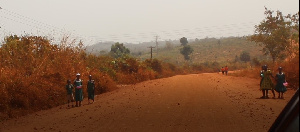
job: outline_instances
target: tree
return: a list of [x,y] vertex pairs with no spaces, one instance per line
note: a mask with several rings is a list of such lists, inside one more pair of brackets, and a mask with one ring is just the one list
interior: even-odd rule
[[292,32],[291,40],[296,41],[294,42],[299,44],[299,12],[293,15],[288,14],[286,17],[286,18],[290,20],[291,24]]
[[181,46],[182,45],[183,46],[187,45],[188,41],[187,38],[183,37],[180,39]]
[[248,52],[244,51],[240,54],[240,60],[245,62],[250,61],[250,54]]
[[180,49],[180,53],[183,55],[185,60],[190,60],[190,56],[189,56],[193,51],[192,47],[188,45],[185,45],[184,47]]
[[293,15],[288,14],[287,17],[287,18],[291,20],[292,24],[291,30],[292,30],[291,40],[292,40],[290,44],[291,44],[290,48],[289,46],[287,52],[289,53],[289,57],[294,58],[295,56],[299,56],[299,12]]
[[123,56],[128,55],[130,54],[130,50],[127,48],[121,43],[121,44],[119,42],[115,43],[115,44],[111,46],[111,49],[110,54],[115,58],[119,58]]
[[299,16],[298,19],[299,13],[292,16],[291,15],[283,16],[281,11],[277,11],[275,16],[273,16],[274,11],[268,10],[265,6],[265,10],[264,15],[265,13],[266,17],[259,25],[255,25],[255,34],[250,37],[250,41],[253,41],[257,43],[264,48],[262,50],[265,55],[271,55],[273,62],[274,63],[277,59],[282,58],[282,59],[286,57],[288,53],[289,52],[284,52],[289,49],[290,49],[291,45],[291,43],[290,42],[294,35],[295,29],[297,33],[298,31],[298,38],[299,36],[299,29],[300,28],[296,29],[295,26],[299,25]]

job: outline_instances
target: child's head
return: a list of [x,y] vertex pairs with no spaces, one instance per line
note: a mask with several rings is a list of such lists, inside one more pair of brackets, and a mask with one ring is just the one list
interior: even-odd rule
[[92,78],[92,75],[89,75],[89,80],[93,79]]
[[278,70],[281,74],[282,71],[282,67],[279,67]]
[[78,79],[80,78],[80,74],[78,72],[76,75],[77,80]]
[[70,84],[72,82],[69,80],[67,80],[67,83]]
[[266,66],[265,64],[263,67],[263,70],[267,70],[268,68],[267,64]]

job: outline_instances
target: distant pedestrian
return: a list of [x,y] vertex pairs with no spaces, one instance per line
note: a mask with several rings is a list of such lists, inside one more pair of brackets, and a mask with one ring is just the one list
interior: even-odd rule
[[224,75],[225,69],[223,66],[221,69],[222,74]]
[[70,107],[69,103],[71,102],[72,103],[72,107],[74,107],[73,102],[74,102],[74,98],[73,93],[74,86],[72,85],[70,80],[67,80],[66,91],[67,89],[67,95],[68,103],[68,107]]
[[275,77],[276,82],[275,91],[277,91],[279,95],[278,94],[278,98],[282,99],[284,98],[283,96],[284,92],[288,91],[287,90],[286,86],[284,86],[288,83],[286,81],[285,74],[281,71],[283,70],[282,67],[279,67],[278,70],[278,72]]
[[92,76],[90,75],[89,74],[89,79],[87,85],[88,99],[88,104],[90,104],[90,100],[92,100],[93,102],[91,103],[94,103],[94,98],[95,90],[95,82],[96,81],[92,80]]
[[273,89],[274,85],[271,79],[271,77],[273,77],[272,73],[270,69],[269,70],[266,64],[263,68],[262,75],[261,73],[262,78],[260,86],[261,91],[262,89],[263,96],[260,98],[269,98],[268,95],[268,90],[271,90],[273,94],[273,98],[275,98],[274,87]]
[[228,67],[226,65],[224,69],[226,76],[228,73]]
[[80,80],[80,75],[78,72],[76,75],[76,78],[74,82],[75,90],[75,95],[76,107],[82,106],[81,105],[82,100],[83,102],[83,93],[82,86],[83,84],[81,78]]

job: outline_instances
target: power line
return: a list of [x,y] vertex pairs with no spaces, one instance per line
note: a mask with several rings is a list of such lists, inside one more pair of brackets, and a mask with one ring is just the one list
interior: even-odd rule
[[[223,36],[229,36],[236,35],[236,33],[241,34],[249,34],[250,30],[250,28],[254,28],[254,25],[250,27],[246,25],[254,24],[256,22],[246,22],[244,23],[239,23],[223,25],[213,26],[200,27],[171,30],[165,30],[152,32],[136,33],[137,34],[131,33],[132,34],[125,33],[118,35],[119,34],[105,35],[101,35],[101,41],[103,40],[107,40],[107,41],[111,40],[126,41],[130,40],[136,42],[140,42],[146,40],[150,41],[153,35],[158,35],[163,39],[170,39],[179,38],[184,35],[184,36],[188,36],[190,38],[200,38],[206,36],[218,37]],[[50,34],[57,35],[56,31],[62,34],[66,34],[66,30],[36,20],[19,14],[2,8],[0,12],[4,13],[10,17],[8,17],[4,18],[10,20],[8,21],[13,21],[27,26],[36,28],[38,31],[36,32],[42,32],[46,34],[47,34],[48,31]],[[90,42],[96,39],[89,37],[81,35],[77,33],[72,32],[71,31],[72,35],[76,36],[75,38],[85,39]],[[238,29],[238,31],[233,31],[233,29]],[[1,16],[4,17],[6,16]]]
[[157,56],[158,54],[158,37],[160,37],[156,35],[155,38],[156,48]]
[[[49,36],[52,32],[52,35],[57,35],[57,31],[63,35],[67,34],[65,29],[62,29],[52,25],[41,22],[36,20],[19,14],[2,8],[2,13],[3,13],[10,17],[0,16],[8,20],[12,21],[37,29],[37,32],[43,32],[46,36],[48,31],[49,35],[48,33]],[[88,40],[86,36],[80,35],[76,33],[75,34],[73,33],[75,32],[71,33],[69,31],[70,36],[74,36],[75,39],[77,39],[79,38]],[[72,34],[74,34],[74,35],[70,35]]]
[[6,9],[3,9],[4,13],[8,14],[10,16],[21,19],[28,22],[32,23],[36,25],[42,25],[40,26],[48,28],[50,29],[54,29],[58,30],[63,31],[63,30],[59,28],[52,25],[47,24],[36,20],[20,14],[10,11]]

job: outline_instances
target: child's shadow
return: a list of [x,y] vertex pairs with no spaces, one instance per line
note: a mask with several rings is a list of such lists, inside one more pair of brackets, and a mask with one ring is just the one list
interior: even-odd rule
[[258,97],[260,98],[254,98],[257,99],[263,99],[261,100],[268,99],[279,99],[277,98],[272,97],[270,98],[264,98]]

